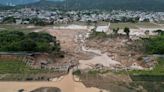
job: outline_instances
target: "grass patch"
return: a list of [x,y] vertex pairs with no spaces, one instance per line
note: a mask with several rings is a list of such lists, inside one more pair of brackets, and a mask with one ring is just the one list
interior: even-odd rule
[[96,75],[100,73],[100,72],[96,70],[91,70],[87,72],[89,73],[87,74]]
[[146,22],[130,23],[126,22],[128,23],[111,23],[111,27],[109,28],[113,29],[120,28],[120,29],[124,29],[126,27],[134,29],[138,29],[138,27],[147,28],[159,28],[160,26],[152,23]]
[[137,70],[129,71],[130,74],[137,75],[163,75],[164,77],[164,58],[160,58],[156,61],[158,61],[158,63],[153,70]]
[[135,26],[146,28],[159,28],[160,26],[159,25],[148,22],[140,22],[135,24],[137,25]]
[[136,24],[134,23],[111,23],[111,27],[109,28],[113,29],[120,28],[120,29],[124,29],[126,27],[130,28],[137,29]]
[[29,66],[28,66],[23,62],[20,60],[0,60],[0,74],[32,74],[30,73],[35,74],[40,73],[44,73],[48,72],[48,70],[42,69],[33,69]]
[[26,33],[32,32],[32,30],[40,29],[42,27],[36,26],[32,28],[29,28],[27,27],[31,25],[23,25],[19,24],[21,25],[11,24],[0,24],[0,31],[3,30],[1,31],[5,30],[16,31],[14,30],[19,31]]
[[158,61],[158,63],[153,70],[137,70],[129,71],[130,77],[131,75],[132,80],[137,81],[164,81],[164,58],[159,58]]

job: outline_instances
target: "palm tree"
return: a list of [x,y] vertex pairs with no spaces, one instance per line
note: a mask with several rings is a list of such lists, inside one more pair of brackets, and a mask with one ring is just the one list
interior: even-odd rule
[[130,30],[127,26],[126,28],[125,26],[124,31],[126,34],[128,38],[129,36]]

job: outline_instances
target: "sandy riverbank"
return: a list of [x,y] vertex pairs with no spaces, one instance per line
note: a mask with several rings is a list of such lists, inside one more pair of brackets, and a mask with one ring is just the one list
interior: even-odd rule
[[[60,88],[62,92],[100,92],[100,89],[94,88],[88,88],[84,86],[81,82],[75,82],[73,78],[72,72],[69,73],[69,74],[64,77],[61,81],[53,82],[45,82],[47,81],[43,82],[0,82],[0,92],[16,92],[20,89],[24,89],[25,91],[23,92],[29,92],[35,89],[42,87],[56,87]],[[108,91],[104,91],[102,92],[106,92]]]

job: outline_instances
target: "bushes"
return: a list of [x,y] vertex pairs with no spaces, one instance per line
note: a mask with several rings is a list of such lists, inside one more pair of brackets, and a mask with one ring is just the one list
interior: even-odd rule
[[77,76],[81,75],[81,71],[79,70],[77,70],[73,72],[73,75],[77,75]]
[[38,26],[44,26],[53,24],[53,21],[49,22],[46,22],[45,20],[38,18],[32,18],[31,20],[30,18],[30,23],[35,25]]
[[16,18],[12,17],[5,17],[3,21],[3,23],[15,23],[16,22]]
[[131,45],[127,45],[129,50],[132,50],[142,52],[146,54],[164,54],[164,35],[160,35],[162,34],[155,36],[153,36],[148,38],[144,38],[133,41]]
[[[34,32],[27,34],[22,33],[24,32],[14,31],[1,31],[0,34],[0,51],[6,52],[7,51],[19,51],[36,52],[53,52],[55,51],[56,53],[60,52],[60,44],[56,41],[56,37],[54,37],[50,35],[47,33],[34,33]],[[51,44],[52,43],[54,44]]]
[[164,35],[161,35],[151,38],[145,40],[144,43],[146,47],[146,52],[150,54],[164,54]]
[[149,70],[145,71],[141,70],[137,70],[129,71],[130,74],[132,79],[136,81],[164,81],[164,58],[160,58],[156,61],[158,61],[158,63],[153,70]]
[[131,77],[133,81],[153,81],[157,82],[158,81],[159,82],[164,81],[164,75],[132,75],[129,77]]

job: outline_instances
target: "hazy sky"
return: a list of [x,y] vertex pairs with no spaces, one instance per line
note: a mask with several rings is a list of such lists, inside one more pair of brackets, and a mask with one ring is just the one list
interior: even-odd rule
[[[40,0],[0,0],[0,4],[10,4],[8,3],[17,4],[21,4],[35,2]],[[51,1],[65,1],[63,0],[48,0]]]
[[62,0],[49,0],[52,1],[64,1]]

